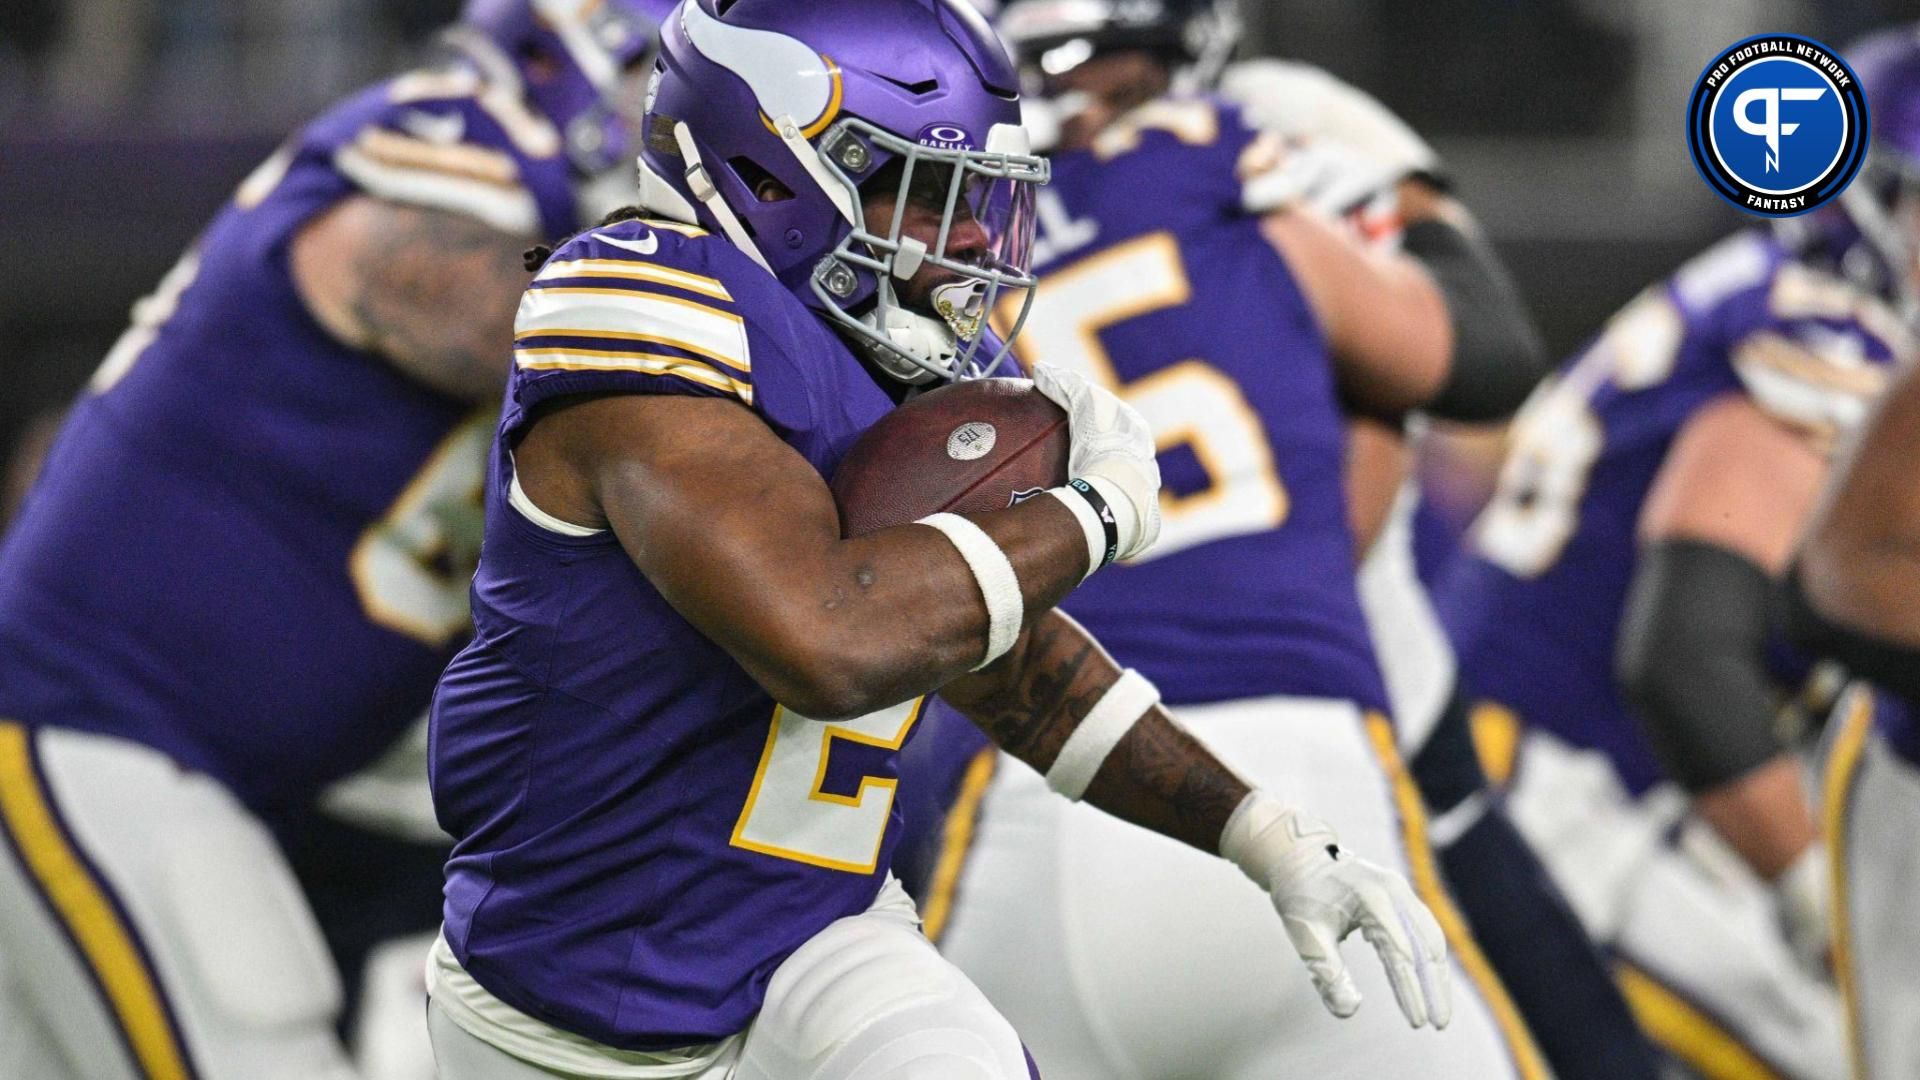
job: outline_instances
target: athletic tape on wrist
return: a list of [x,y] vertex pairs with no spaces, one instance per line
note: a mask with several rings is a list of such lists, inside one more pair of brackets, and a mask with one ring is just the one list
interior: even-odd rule
[[1160,699],[1159,690],[1136,670],[1126,669],[1069,736],[1044,778],[1052,789],[1070,799],[1080,799],[1105,761],[1124,736]]
[[956,514],[940,513],[920,519],[915,523],[938,529],[949,539],[973,573],[989,615],[988,637],[984,657],[974,670],[985,667],[1008,651],[1018,638],[1024,620],[1024,604],[1016,572],[1003,551],[991,537],[974,523]]

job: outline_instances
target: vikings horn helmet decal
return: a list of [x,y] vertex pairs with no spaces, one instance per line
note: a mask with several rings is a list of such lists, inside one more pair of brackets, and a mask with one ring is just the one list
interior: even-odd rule
[[[723,233],[844,333],[891,376],[909,382],[973,376],[991,369],[1006,349],[985,327],[985,317],[1008,290],[1029,290],[1034,193],[1047,177],[1046,162],[1031,154],[1020,122],[1017,78],[1001,43],[964,0],[838,0],[830,4],[801,4],[783,0],[687,0],[662,30],[661,57],[649,98],[641,173],[643,204]],[[901,214],[868,228],[867,202],[889,194],[903,207],[910,194],[941,203],[940,234],[930,246],[903,234]],[[896,289],[926,265],[948,274],[928,312],[905,307]]]

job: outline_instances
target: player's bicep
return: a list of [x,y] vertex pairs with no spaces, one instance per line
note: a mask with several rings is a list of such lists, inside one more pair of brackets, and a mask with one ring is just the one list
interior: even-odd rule
[[476,402],[497,399],[511,364],[514,312],[529,279],[521,256],[530,238],[505,232],[460,213],[402,204],[362,195],[345,199],[304,226],[292,241],[290,263],[296,288],[317,322],[338,341],[380,355],[410,377],[442,393]]
[[1399,254],[1368,250],[1336,224],[1304,210],[1284,210],[1262,218],[1262,232],[1286,261],[1321,325],[1333,353],[1344,392],[1366,410],[1389,414],[1415,409],[1437,394],[1447,379],[1454,335],[1444,300],[1430,276],[1414,260]]
[[750,410],[727,398],[623,393],[590,400],[573,409],[565,419],[583,435],[577,454],[594,503],[637,566],[676,608],[717,640],[734,631],[754,599],[780,593],[772,578],[839,537],[838,513],[826,484],[812,466]]
[[1671,447],[1642,508],[1638,531],[1642,545],[1665,539],[1691,539],[1727,549],[1778,575],[1784,568],[1825,476],[1825,458],[1801,433],[1772,418],[1744,394],[1729,394],[1704,406],[1684,425]]

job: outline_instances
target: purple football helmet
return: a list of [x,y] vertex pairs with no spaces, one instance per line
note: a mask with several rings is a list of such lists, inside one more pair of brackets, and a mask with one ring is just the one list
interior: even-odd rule
[[646,58],[673,0],[467,0],[458,19],[445,38],[477,65],[490,84],[516,88],[531,107],[561,131],[571,164],[583,179],[600,177],[632,160],[639,129],[639,109],[623,78],[628,69]]
[[[1004,49],[980,16],[962,0],[685,0],[662,29],[660,56],[649,92],[640,172],[642,206],[722,233],[834,324],[891,376],[910,383],[976,376],[994,367],[1007,348],[985,325],[1006,290],[1029,290],[1034,193],[1048,178],[1047,162],[1031,153],[1020,119],[1017,79]],[[933,200],[945,199],[939,234],[931,244],[902,233],[909,194],[925,205],[931,183]],[[923,266],[935,266],[950,279],[935,289],[929,313],[905,307],[896,290]],[[896,203],[889,227],[870,231],[862,187],[877,180]],[[956,225],[986,242],[949,247]]]
[[1920,324],[1920,24],[1874,33],[1843,51],[1866,96],[1872,135],[1867,160],[1855,182],[1840,196],[1838,213],[1828,209],[1781,223],[1788,239],[1807,251],[1830,259],[1850,278],[1874,293],[1892,298],[1910,323]]

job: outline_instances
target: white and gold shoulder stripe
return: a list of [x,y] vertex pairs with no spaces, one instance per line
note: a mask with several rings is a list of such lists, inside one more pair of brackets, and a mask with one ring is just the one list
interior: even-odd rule
[[641,281],[664,285],[727,301],[734,299],[721,282],[715,278],[643,262],[619,259],[584,258],[549,262],[542,269],[537,280],[549,280],[567,278],[606,278]]
[[752,370],[747,331],[742,317],[696,301],[615,287],[561,286],[529,289],[521,302],[515,328],[515,342],[535,337],[562,336],[653,343],[682,350],[741,372]]
[[1763,332],[1750,336],[1734,350],[1730,362],[1756,404],[1777,419],[1826,438],[1855,430],[1865,419],[1889,378],[1888,370],[1855,356],[1822,354],[1797,341],[1775,333]]
[[750,383],[731,376],[711,366],[685,358],[644,353],[569,347],[537,347],[516,349],[516,361],[519,367],[530,370],[603,371],[622,371],[655,376],[672,376],[732,394],[748,405],[753,404],[753,389]]
[[517,164],[504,152],[470,144],[437,144],[371,126],[334,154],[335,168],[368,193],[388,200],[466,214],[505,232],[536,236],[540,229],[539,210],[532,194],[521,183]]

